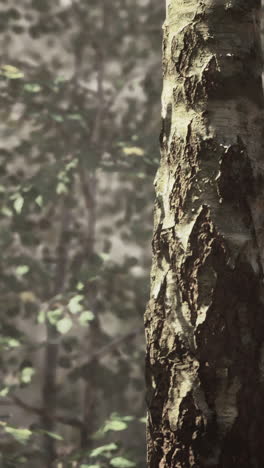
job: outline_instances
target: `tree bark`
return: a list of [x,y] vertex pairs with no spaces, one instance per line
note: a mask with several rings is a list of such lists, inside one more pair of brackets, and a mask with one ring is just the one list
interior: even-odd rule
[[156,194],[151,281],[151,295],[145,318],[147,345],[148,467],[195,468],[264,468],[264,301],[263,278],[264,254],[264,180],[263,97],[261,74],[260,28],[259,22],[261,0],[167,0],[167,12],[164,26],[163,57],[164,85],[162,99],[161,162],[155,181]]

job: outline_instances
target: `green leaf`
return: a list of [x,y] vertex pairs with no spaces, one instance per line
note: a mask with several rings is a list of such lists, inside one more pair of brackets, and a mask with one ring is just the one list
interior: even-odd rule
[[16,268],[16,275],[21,277],[28,273],[30,269],[29,268],[27,265],[21,265]]
[[35,200],[36,204],[40,207],[44,206],[43,205],[43,198],[40,194]]
[[92,464],[91,466],[91,464],[87,465],[88,464],[83,464],[79,466],[81,467],[79,468],[100,468],[100,465],[96,464]]
[[105,253],[103,252],[99,254],[100,258],[104,261],[102,262],[107,262],[110,258],[111,257],[109,253]]
[[39,324],[43,324],[45,322],[46,314],[45,310],[43,309],[42,308],[38,314],[37,319],[37,323]]
[[136,147],[123,147],[123,152],[128,156],[143,156],[145,153],[143,149],[135,146]]
[[135,462],[134,462],[122,457],[116,457],[112,459],[111,458],[110,465],[116,468],[131,468],[136,466]]
[[92,457],[96,457],[107,452],[113,451],[117,449],[118,447],[115,443],[111,443],[106,445],[98,447],[93,450],[92,451],[90,455]]
[[58,84],[63,83],[69,80],[67,78],[62,76],[58,76],[54,81],[55,84]]
[[75,314],[83,310],[83,306],[79,303],[84,299],[84,296],[79,294],[71,298],[68,304],[69,311],[73,314]]
[[62,115],[56,114],[51,114],[52,119],[55,121],[60,123],[64,121],[64,119]]
[[42,89],[40,85],[35,83],[27,83],[29,84],[25,84],[24,87],[25,91],[32,93],[38,93]]
[[72,114],[68,114],[68,119],[73,120],[82,120],[82,116],[80,114],[74,113]]
[[64,168],[66,169],[59,172],[57,178],[58,176],[58,180],[66,184],[67,183],[69,183],[69,179],[66,168]]
[[145,417],[141,417],[140,419],[139,417],[139,421],[144,424],[148,423],[147,422],[147,418]]
[[12,212],[8,207],[4,206],[3,208],[2,206],[1,212],[4,216],[11,217],[12,217],[13,212],[12,214]]
[[26,463],[28,460],[26,457],[23,456],[16,459],[16,461],[17,463],[22,464]]
[[75,158],[73,159],[68,163],[66,164],[65,168],[66,172],[68,172],[73,169],[77,167],[78,163],[78,160],[79,159]]
[[134,420],[135,418],[135,417],[131,415],[132,416],[128,415],[129,416],[125,416],[119,419],[122,419],[122,421],[126,421],[129,422]]
[[20,443],[23,444],[25,444],[28,440],[32,434],[32,433],[30,430],[26,429],[17,429],[10,426],[5,426],[4,428],[5,432],[9,434],[16,440]]
[[107,421],[104,427],[103,432],[114,431],[121,431],[125,430],[128,426],[127,425],[124,421],[116,420],[110,420],[108,421]]
[[0,336],[0,347],[5,348],[16,348],[21,345],[20,344],[19,341],[14,338],[11,338],[7,336]]
[[1,67],[1,74],[5,76],[6,78],[11,79],[20,79],[24,77],[24,73],[16,67],[11,65],[6,64]]
[[94,317],[95,317],[93,312],[89,310],[87,310],[82,312],[79,318],[79,323],[83,326],[87,325],[88,323],[94,319]]
[[82,282],[78,282],[76,288],[79,292],[80,291],[84,289],[84,284]]
[[47,317],[49,321],[52,325],[56,325],[60,319],[63,313],[63,309],[59,308],[56,309],[52,310],[51,310],[47,312]]
[[41,432],[46,434],[53,439],[57,440],[62,441],[64,440],[62,436],[58,434],[52,432],[46,431],[42,430],[44,431],[41,431]]
[[4,387],[0,392],[0,397],[6,397],[8,394],[10,389],[8,387]]
[[6,338],[7,346],[11,348],[16,348],[20,346],[20,342],[17,339],[13,338]]
[[72,327],[73,323],[70,317],[64,317],[64,318],[58,321],[56,325],[56,327],[59,333],[64,334],[68,333]]
[[59,195],[63,194],[67,194],[68,193],[68,189],[66,185],[63,182],[59,182],[56,188],[56,193]]
[[21,373],[21,381],[26,384],[31,382],[32,378],[35,373],[35,369],[31,367],[24,367]]
[[24,203],[24,198],[20,195],[18,195],[15,199],[14,203],[13,204],[15,211],[19,214],[21,213]]

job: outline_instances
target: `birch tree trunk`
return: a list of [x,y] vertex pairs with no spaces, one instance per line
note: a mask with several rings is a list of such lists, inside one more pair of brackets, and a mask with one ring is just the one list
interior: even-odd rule
[[163,54],[164,85],[162,99],[161,163],[155,182],[156,195],[151,282],[151,296],[145,318],[147,344],[148,468],[204,468],[264,468],[264,301],[263,278],[264,256],[264,206],[263,95],[261,79],[261,59],[259,17],[261,0],[168,0],[164,29]]

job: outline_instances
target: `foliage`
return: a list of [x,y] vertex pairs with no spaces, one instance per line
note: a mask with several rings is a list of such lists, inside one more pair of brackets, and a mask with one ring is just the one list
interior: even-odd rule
[[5,467],[16,466],[50,466],[52,456],[58,466],[74,466],[76,460],[84,466],[144,466],[144,427],[138,420],[144,412],[144,346],[142,317],[147,297],[151,228],[152,183],[158,162],[157,134],[159,123],[159,54],[161,5],[137,0],[99,2],[79,0],[75,2],[26,2],[21,6],[11,0],[8,9],[1,7],[0,21],[4,60],[0,70],[0,88],[2,135],[0,146],[0,190],[1,250],[0,291],[2,314],[0,329],[1,379],[0,396],[11,411],[2,416],[1,462]]

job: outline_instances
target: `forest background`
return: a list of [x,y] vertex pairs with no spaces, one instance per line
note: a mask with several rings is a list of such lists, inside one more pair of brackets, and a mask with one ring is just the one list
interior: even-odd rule
[[1,123],[0,156],[0,243],[1,247],[0,290],[1,311],[0,334],[1,361],[0,398],[0,467],[120,467],[145,466],[145,404],[143,315],[148,296],[151,247],[153,193],[152,183],[159,161],[158,137],[160,121],[161,61],[161,29],[165,6],[154,0],[26,0],[20,1],[1,1],[0,16],[1,69],[0,74]]

